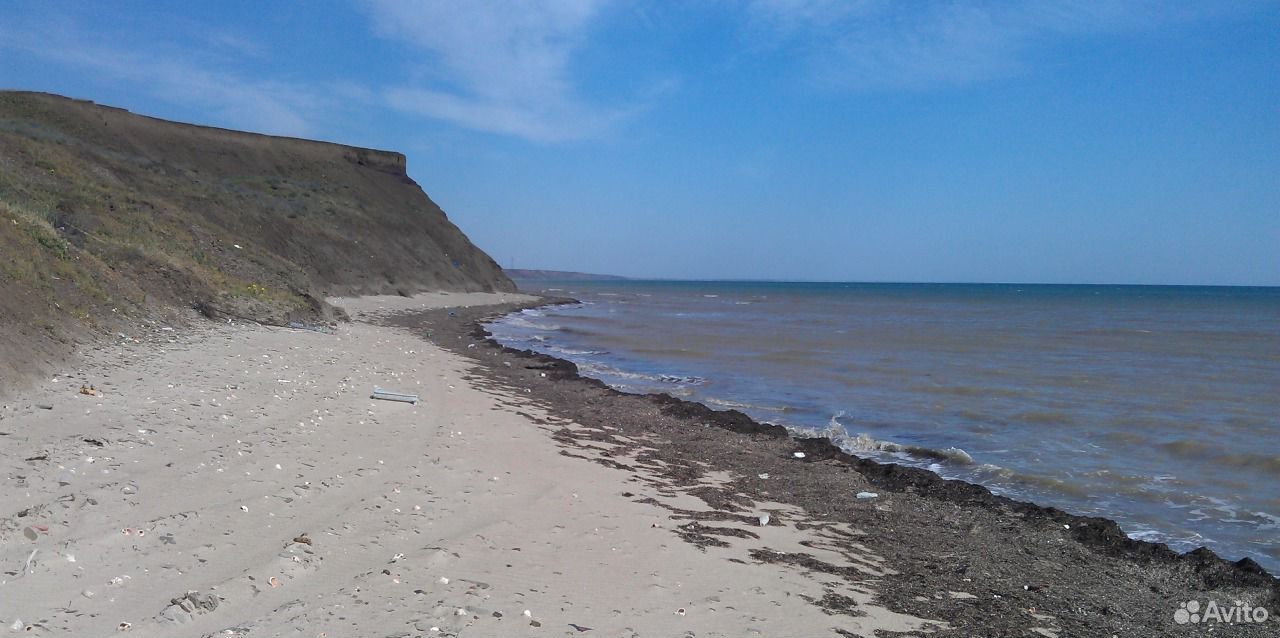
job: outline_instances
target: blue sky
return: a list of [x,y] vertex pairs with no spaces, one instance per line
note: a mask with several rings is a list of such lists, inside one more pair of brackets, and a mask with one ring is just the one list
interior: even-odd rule
[[0,87],[57,92],[165,118],[399,150],[408,156],[410,174],[472,239],[502,264],[658,277],[895,281],[1006,281],[1280,285],[1280,2],[924,2],[797,0],[664,3],[594,0],[563,2],[369,2],[70,3],[6,2],[0,5]]

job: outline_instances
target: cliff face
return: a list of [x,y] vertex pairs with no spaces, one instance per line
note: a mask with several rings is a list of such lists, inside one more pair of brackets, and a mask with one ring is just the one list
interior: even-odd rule
[[16,370],[52,365],[56,353],[93,334],[113,331],[170,308],[201,306],[273,322],[330,318],[332,311],[323,300],[326,295],[410,293],[422,290],[509,291],[516,288],[491,258],[472,244],[406,173],[402,154],[298,139],[281,138],[164,121],[113,108],[47,94],[0,91],[0,382]]

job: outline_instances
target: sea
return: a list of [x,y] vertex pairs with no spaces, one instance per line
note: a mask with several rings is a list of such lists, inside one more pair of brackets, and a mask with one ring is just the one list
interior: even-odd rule
[[1253,558],[1274,574],[1280,573],[1280,288],[1166,286],[826,283],[619,280],[519,282],[523,291],[576,298],[581,303],[524,310],[488,325],[500,343],[572,360],[583,373],[629,393],[663,392],[785,426],[802,436],[827,435],[852,454],[928,468],[944,476],[979,483],[997,493],[1081,514],[1111,517],[1133,538],[1167,543],[1179,552],[1206,546],[1228,559]]

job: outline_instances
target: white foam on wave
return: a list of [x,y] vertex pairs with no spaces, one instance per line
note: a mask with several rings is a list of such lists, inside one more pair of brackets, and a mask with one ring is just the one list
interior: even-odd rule
[[711,397],[702,399],[704,402],[723,407],[742,410],[758,410],[774,412],[786,412],[788,408],[776,406],[761,405],[722,399]]
[[956,465],[973,465],[974,459],[965,450],[956,447],[937,449],[920,446],[907,445],[876,439],[864,432],[852,436],[839,420],[846,414],[843,410],[831,417],[826,428],[816,433],[812,430],[792,430],[801,436],[814,436],[827,438],[844,451],[856,455],[865,455],[886,454],[918,460],[926,459]]
[[[607,350],[582,350],[552,345],[548,345],[545,350],[559,354],[569,356],[597,356],[609,354]],[[539,338],[540,342],[546,338]]]
[[666,374],[662,373],[654,374],[649,374],[625,371],[601,363],[580,363],[579,371],[588,375],[635,381],[644,381],[654,385],[661,384],[683,386],[691,386],[704,384],[706,380],[701,377]]
[[561,330],[561,326],[553,323],[541,323],[533,321],[517,316],[512,316],[501,320],[501,323],[511,327],[528,329],[546,331],[554,331]]

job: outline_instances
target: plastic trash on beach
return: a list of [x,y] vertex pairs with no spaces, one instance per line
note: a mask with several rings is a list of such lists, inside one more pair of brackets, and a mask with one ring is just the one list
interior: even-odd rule
[[399,393],[383,389],[375,386],[371,398],[376,399],[392,401],[404,402],[412,404],[416,404],[419,400],[418,394],[409,394]]
[[764,526],[768,526],[771,519],[770,514],[763,514],[758,517],[759,525],[763,527]]
[[798,459],[802,459],[806,457],[806,454],[803,452],[793,452],[793,457]]
[[873,499],[879,496],[877,493],[863,491],[856,494],[856,499]]

